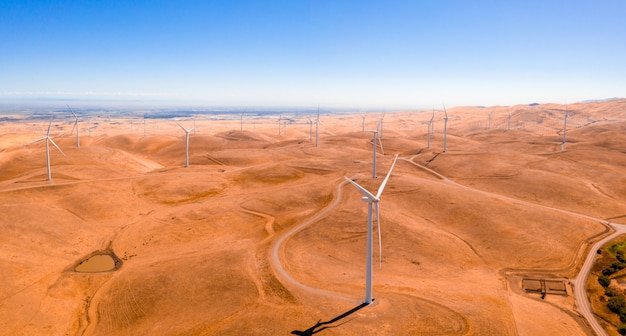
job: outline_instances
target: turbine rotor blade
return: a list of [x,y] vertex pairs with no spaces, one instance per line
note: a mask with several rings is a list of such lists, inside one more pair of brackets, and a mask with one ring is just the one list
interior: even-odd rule
[[375,202],[376,219],[377,225],[378,234],[379,252],[379,258],[380,268],[382,268],[382,245],[381,230],[380,225],[379,206],[379,202]]
[[181,124],[177,122],[177,124],[183,131],[187,133],[188,132],[190,132],[188,130],[184,128]]
[[75,118],[77,120],[78,120],[77,116],[69,106],[69,105],[66,104],[66,105]]
[[26,146],[42,141],[46,139],[46,137],[41,137],[43,138],[40,138],[31,142],[28,143],[23,146]]
[[358,189],[365,197],[369,199],[369,201],[375,201],[376,199],[376,197],[367,190],[349,178],[344,176],[344,178]]
[[62,154],[65,156],[64,152],[63,152],[51,138],[47,137],[47,141],[48,139],[61,153]]
[[380,146],[382,155],[384,156],[385,155],[384,153],[384,149],[382,143],[382,138],[380,137],[380,133],[377,134],[379,134],[378,138],[378,142]]
[[76,120],[74,124],[73,122],[73,126],[70,132],[70,134],[73,134],[73,132],[77,125],[77,121]]
[[377,194],[375,198],[376,200],[380,200],[379,199],[392,172],[397,160],[398,156],[397,154],[396,154],[393,162],[391,167],[390,167],[389,171],[379,188]]

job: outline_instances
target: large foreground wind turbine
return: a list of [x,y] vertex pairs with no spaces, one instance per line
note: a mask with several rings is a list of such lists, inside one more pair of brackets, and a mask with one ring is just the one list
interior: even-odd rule
[[67,106],[68,108],[74,117],[75,119],[74,128],[76,128],[76,143],[78,148],[80,147],[79,128],[78,122],[78,118],[77,116],[69,106],[68,104]]
[[50,120],[46,135],[46,136],[26,144],[26,146],[35,143],[46,140],[46,152],[47,174],[47,180],[50,181],[51,179],[51,167],[50,162],[49,143],[51,143],[65,156],[63,152],[57,145],[50,137],[50,132],[51,124],[52,120]]
[[185,167],[189,167],[189,133],[195,128],[192,128],[188,130],[184,128],[181,124],[177,122],[178,126],[185,132],[186,150],[186,156]]
[[368,228],[367,243],[366,266],[366,290],[364,303],[369,304],[373,301],[372,296],[372,285],[373,275],[372,271],[373,257],[373,235],[372,214],[373,210],[372,204],[375,204],[379,237],[379,250],[382,251],[382,246],[380,238],[379,205],[381,195],[390,176],[397,160],[397,155],[396,155],[388,173],[379,188],[375,196],[367,190],[347,177],[344,178],[358,189],[363,195],[362,200],[368,203]]

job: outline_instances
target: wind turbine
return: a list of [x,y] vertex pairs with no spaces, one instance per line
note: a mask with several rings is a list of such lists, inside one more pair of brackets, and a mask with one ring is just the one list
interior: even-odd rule
[[565,109],[564,123],[563,132],[563,137],[562,144],[565,144],[566,142],[566,131],[568,115],[567,105],[566,104]]
[[376,130],[369,130],[368,132],[374,133],[373,134],[373,169],[372,178],[376,178],[376,146],[377,140],[376,142],[378,131]]
[[320,113],[319,112],[319,104],[318,107],[317,113],[316,126],[316,136],[315,147],[318,147],[319,133],[319,121],[320,123],[319,117]]
[[508,110],[508,117],[507,130],[510,130],[510,124],[511,118],[510,107]]
[[66,104],[68,108],[74,117],[75,119],[74,128],[76,128],[76,143],[78,148],[80,147],[79,130],[78,122],[78,118],[77,116],[69,106],[69,105]]
[[382,143],[382,122],[383,122],[382,118],[379,122],[377,129],[378,133],[378,143],[381,149],[381,153],[384,157],[384,149]]
[[25,146],[36,143],[42,141],[46,140],[46,152],[47,174],[47,180],[51,182],[51,170],[50,159],[49,146],[49,142],[51,143],[65,156],[63,152],[57,145],[50,137],[50,132],[51,124],[52,120],[50,120],[48,128],[45,136],[41,138],[31,142],[25,145]]
[[382,262],[382,246],[380,234],[379,207],[380,197],[391,174],[397,159],[397,155],[396,155],[389,171],[379,188],[375,196],[367,190],[347,177],[343,177],[359,190],[363,195],[362,200],[368,203],[368,228],[367,243],[366,266],[366,281],[365,304],[371,304],[373,300],[372,297],[372,285],[373,275],[372,271],[373,255],[372,251],[373,247],[373,237],[372,230],[373,232],[372,217],[372,204],[375,204],[376,218],[378,228],[379,240],[379,252],[381,256],[381,264]]
[[444,140],[443,148],[443,152],[446,152],[447,138],[447,122],[449,118],[447,114],[447,112],[445,108],[445,104],[444,106],[443,104],[445,116],[444,119],[444,135],[443,142]]
[[181,124],[177,122],[178,126],[185,132],[186,150],[186,156],[185,167],[189,167],[189,133],[195,128],[192,128],[188,130],[184,128]]
[[243,121],[244,115],[247,109],[247,108],[241,113],[240,120],[240,130],[242,133],[243,129]]

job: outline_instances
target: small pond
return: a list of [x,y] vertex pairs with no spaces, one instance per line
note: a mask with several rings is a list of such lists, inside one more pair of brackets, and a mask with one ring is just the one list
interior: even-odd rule
[[105,272],[114,270],[118,268],[121,262],[115,255],[103,253],[93,255],[86,259],[80,262],[74,269],[77,272],[88,273]]

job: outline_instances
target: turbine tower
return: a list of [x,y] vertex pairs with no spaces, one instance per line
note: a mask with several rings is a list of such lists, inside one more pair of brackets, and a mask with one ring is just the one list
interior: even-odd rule
[[185,166],[186,168],[189,167],[189,133],[195,128],[192,128],[188,130],[184,128],[181,124],[177,122],[178,126],[185,132],[186,152],[186,157]]
[[[373,235],[372,214],[373,210],[371,205],[375,203],[375,209],[377,218],[377,222],[379,237],[379,251],[383,250],[380,238],[379,204],[381,195],[396,163],[397,155],[396,155],[388,173],[379,188],[375,196],[357,183],[346,177],[343,177],[359,190],[363,195],[362,200],[368,203],[368,229],[367,242],[366,265],[366,287],[364,304],[371,304],[373,300],[372,295],[373,265]],[[381,264],[382,262],[382,255],[381,257]]]
[[74,117],[75,119],[74,128],[76,128],[76,140],[77,148],[80,148],[79,128],[78,122],[78,118],[77,116],[69,106],[69,105],[66,104],[68,108]]
[[49,154],[49,143],[51,143],[56,147],[59,152],[65,156],[63,152],[57,145],[50,137],[51,120],[50,120],[46,134],[46,136],[31,142],[25,145],[25,146],[36,143],[42,141],[46,141],[46,153],[47,175],[47,180],[50,181],[52,180],[51,177],[50,152]]
[[444,119],[444,128],[443,147],[443,152],[446,152],[447,140],[447,122],[449,118],[447,114],[447,112],[445,108],[445,105],[443,105],[444,109],[445,116]]

